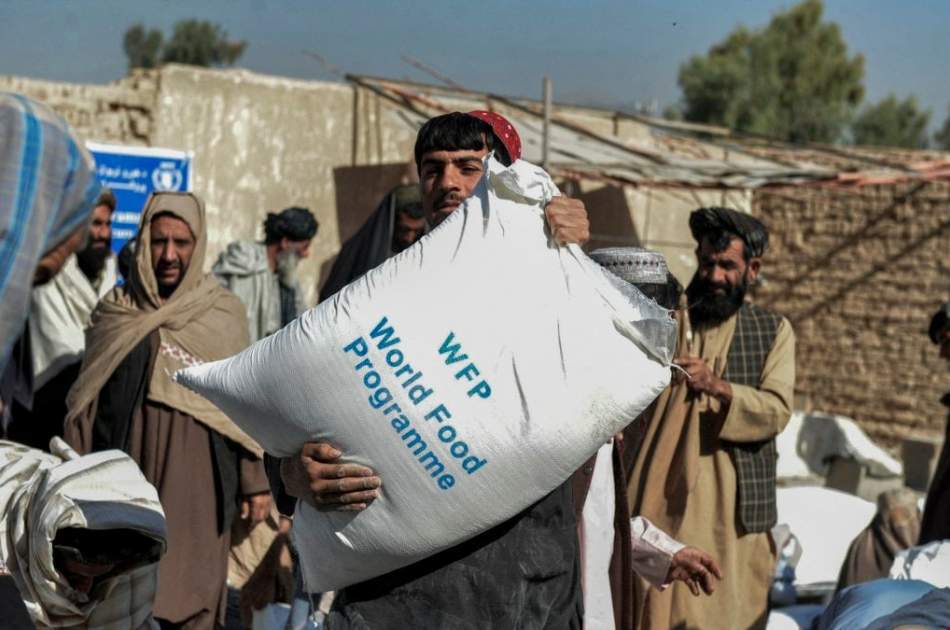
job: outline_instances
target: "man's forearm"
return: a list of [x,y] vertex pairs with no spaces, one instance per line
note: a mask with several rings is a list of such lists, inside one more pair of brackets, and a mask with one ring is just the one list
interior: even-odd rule
[[663,590],[670,584],[667,580],[673,556],[685,546],[658,528],[644,517],[638,516],[631,519],[631,532],[632,554],[631,558],[634,572],[641,576],[657,589]]

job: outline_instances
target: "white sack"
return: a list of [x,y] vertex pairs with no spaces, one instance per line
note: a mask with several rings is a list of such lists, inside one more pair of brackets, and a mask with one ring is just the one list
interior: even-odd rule
[[950,540],[943,540],[929,543],[925,545],[912,547],[898,553],[892,565],[889,575],[890,579],[901,579],[925,581],[939,588],[950,588]]
[[851,542],[870,522],[876,512],[875,504],[855,496],[835,490],[821,487],[794,487],[790,488],[778,488],[776,493],[779,524],[787,524],[800,543],[803,552],[796,568],[795,587],[825,585],[834,585]]
[[787,425],[775,438],[778,456],[776,466],[776,474],[778,479],[789,479],[806,478],[819,472],[809,468],[808,464],[797,452],[805,414],[800,411],[796,411],[791,416]]
[[903,474],[902,464],[873,442],[854,420],[848,417],[818,411],[805,415],[798,411],[793,415],[787,427],[776,437],[779,452],[778,471],[779,478],[801,476],[807,476],[808,472],[802,473],[802,465],[812,473],[823,476],[827,475],[830,461],[836,457],[856,460],[866,466],[869,474],[874,477],[883,478],[897,477]]
[[291,324],[233,358],[180,371],[178,380],[211,400],[270,453],[279,456],[295,455],[306,440],[328,441],[341,449],[346,460],[372,467],[382,478],[381,496],[361,513],[321,512],[299,503],[293,534],[310,592],[333,590],[389,572],[461,542],[517,514],[562,483],[613,434],[634,420],[668,383],[676,328],[666,311],[634,290],[625,298],[612,283],[621,281],[603,271],[576,246],[554,247],[546,237],[543,206],[558,191],[544,171],[521,160],[508,169],[489,158],[485,175],[472,198],[417,244],[382,264]]

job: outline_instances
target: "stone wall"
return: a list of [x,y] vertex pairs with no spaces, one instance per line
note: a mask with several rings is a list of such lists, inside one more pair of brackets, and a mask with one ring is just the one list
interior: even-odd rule
[[312,302],[315,296],[315,277],[321,264],[339,247],[333,181],[333,168],[351,163],[351,115],[352,89],[346,85],[278,79],[241,71],[224,72],[181,66],[168,66],[162,69],[160,95],[154,115],[156,131],[152,138],[154,145],[191,150],[195,153],[192,182],[193,190],[206,201],[209,232],[207,267],[212,264],[221,250],[232,240],[263,238],[262,223],[267,213],[293,205],[311,208],[321,227],[311,247],[313,254],[301,267],[302,282]]
[[107,85],[94,85],[54,82],[7,75],[0,76],[0,90],[18,92],[50,106],[62,115],[82,139],[110,143],[144,146],[152,144],[153,123],[152,114],[157,95],[159,73],[155,71],[138,71],[131,76]]
[[[285,79],[238,70],[216,70],[169,64],[159,70],[141,72],[107,85],[72,84],[9,76],[0,76],[0,90],[17,91],[46,104],[62,115],[82,139],[119,144],[162,147],[194,152],[192,189],[205,200],[208,213],[209,247],[205,268],[210,268],[220,251],[232,240],[262,238],[261,224],[267,212],[293,205],[306,206],[315,212],[321,227],[311,249],[313,255],[301,267],[301,281],[313,303],[320,276],[325,274],[341,243],[370,212],[386,191],[406,178],[415,131],[391,116],[392,105],[369,93],[356,100],[356,89],[347,84]],[[356,165],[367,166],[360,181],[339,173]],[[345,234],[338,229],[341,223],[348,228]],[[346,189],[336,190],[341,181]]]
[[754,195],[754,213],[766,222],[771,231],[771,247],[764,266],[765,283],[756,293],[755,300],[789,317],[797,335],[797,388],[800,399],[816,409],[852,416],[876,440],[893,446],[902,437],[916,433],[936,434],[942,430],[947,411],[937,401],[948,388],[947,368],[926,336],[930,316],[950,294],[950,182],[932,182],[841,188],[790,188],[758,190]]

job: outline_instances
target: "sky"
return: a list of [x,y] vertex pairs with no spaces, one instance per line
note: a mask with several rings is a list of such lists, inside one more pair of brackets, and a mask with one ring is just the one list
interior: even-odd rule
[[[661,108],[678,100],[677,70],[690,56],[704,53],[737,26],[764,27],[772,14],[794,3],[774,0],[639,0],[587,2],[579,0],[450,2],[339,0],[200,0],[0,0],[0,73],[74,82],[108,83],[127,73],[121,36],[136,21],[169,33],[175,21],[187,18],[207,19],[223,25],[231,38],[246,40],[249,46],[237,65],[258,72],[306,79],[335,80],[334,74],[307,52],[318,54],[343,72],[434,82],[432,78],[400,59],[409,54],[468,88],[513,96],[540,97],[543,75],[553,80],[555,101],[618,108],[654,102]],[[946,67],[950,61],[950,2],[939,0],[825,0],[825,18],[839,23],[850,52],[865,55],[865,102],[873,102],[892,92],[901,97],[911,94],[932,111],[931,128],[941,125],[950,107],[950,86]]]

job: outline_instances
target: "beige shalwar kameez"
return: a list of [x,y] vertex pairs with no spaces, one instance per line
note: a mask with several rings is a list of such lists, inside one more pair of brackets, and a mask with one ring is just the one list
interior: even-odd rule
[[[692,628],[734,630],[765,627],[768,595],[775,559],[768,533],[746,534],[737,520],[737,482],[735,465],[720,439],[738,442],[761,441],[775,436],[785,427],[790,415],[794,383],[794,335],[789,322],[783,319],[765,363],[759,388],[731,384],[734,398],[726,410],[713,396],[690,394],[685,383],[672,386],[659,398],[656,412],[637,460],[630,493],[632,513],[642,515],[680,541],[712,553],[725,575],[712,596],[693,596],[682,582],[660,593],[641,580],[638,584],[638,628]],[[679,353],[702,357],[719,377],[723,372],[737,322],[735,316],[716,327],[695,330],[689,344],[681,337]]]

